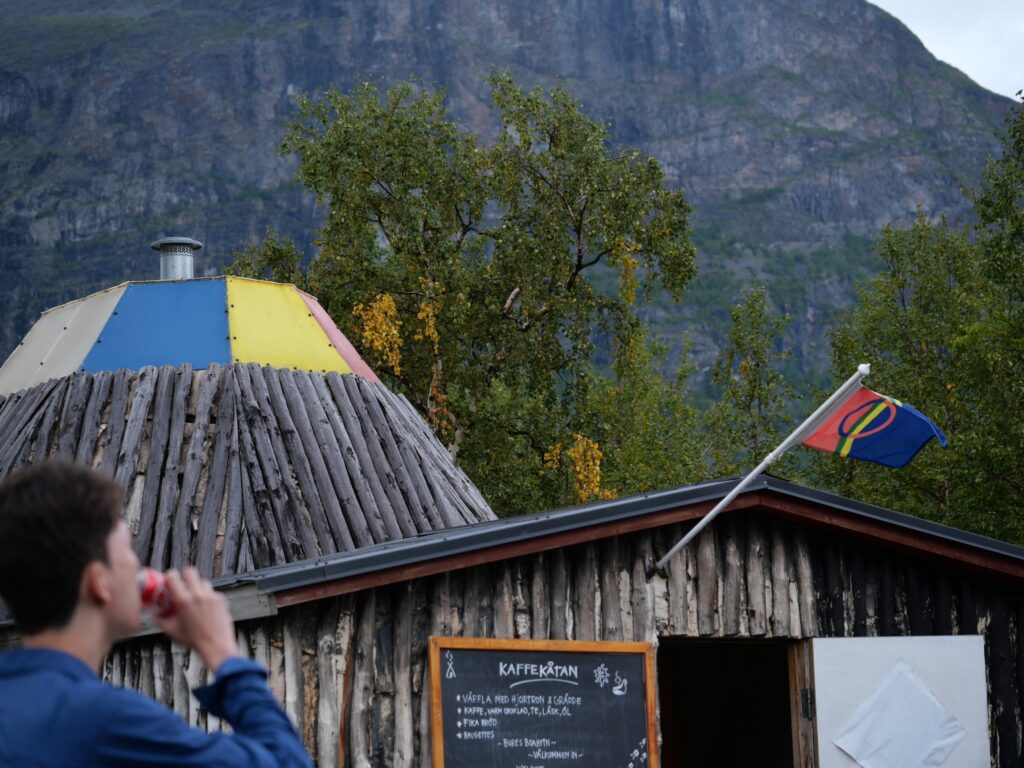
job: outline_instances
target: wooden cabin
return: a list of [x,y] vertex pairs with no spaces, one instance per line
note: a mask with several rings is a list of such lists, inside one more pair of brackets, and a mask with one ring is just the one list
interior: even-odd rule
[[[1021,701],[1024,648],[1017,631],[1024,616],[1024,549],[782,481],[763,477],[661,573],[649,574],[649,565],[730,490],[735,481],[724,481],[498,521],[402,398],[358,377],[289,372],[233,364],[201,374],[178,368],[114,374],[106,386],[101,375],[83,374],[16,395],[0,404],[1,471],[59,452],[112,471],[126,485],[128,518],[153,565],[199,562],[233,603],[242,648],[269,667],[271,684],[321,766],[432,766],[427,638],[434,636],[605,641],[637,640],[656,644],[661,765],[749,765],[754,744],[759,765],[826,765],[815,725],[812,643],[819,638],[978,636],[984,647],[985,748],[996,766],[1021,765]],[[208,675],[197,658],[155,635],[122,643],[105,663],[109,681],[137,688],[166,703],[200,727],[216,729],[188,693]],[[339,492],[340,473],[354,485],[348,496]],[[353,547],[337,523],[339,509]],[[9,627],[4,642],[17,642]]]
[[[158,568],[194,563],[229,597],[243,650],[269,667],[270,682],[320,766],[435,766],[431,721],[438,703],[428,661],[429,638],[459,637],[591,642],[637,641],[655,646],[656,692],[649,686],[659,748],[644,758],[650,766],[815,766],[856,765],[833,741],[838,714],[876,695],[900,658],[962,732],[945,765],[1021,766],[1024,675],[1024,549],[768,477],[755,483],[660,574],[650,566],[736,484],[727,480],[520,517],[498,519],[408,402],[369,375],[227,361],[198,368],[185,364],[68,373],[0,395],[0,477],[46,456],[64,455],[112,474],[125,487],[127,516],[142,560]],[[188,693],[208,676],[199,659],[154,633],[121,643],[104,664],[106,679],[144,691],[209,731],[222,727]],[[18,642],[0,606],[0,647]]]

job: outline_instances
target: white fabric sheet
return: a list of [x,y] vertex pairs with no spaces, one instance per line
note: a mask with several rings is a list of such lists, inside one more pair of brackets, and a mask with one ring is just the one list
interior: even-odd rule
[[910,766],[937,768],[943,764],[966,734],[964,727],[933,695],[905,661],[900,660],[890,671],[879,687],[856,709],[833,742],[864,768],[906,768]]

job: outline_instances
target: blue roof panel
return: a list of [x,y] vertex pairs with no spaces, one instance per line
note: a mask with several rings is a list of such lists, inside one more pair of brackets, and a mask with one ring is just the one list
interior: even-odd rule
[[129,284],[82,365],[83,370],[93,372],[123,368],[136,369],[146,366],[191,364],[195,369],[205,369],[212,363],[228,363],[231,358],[227,313],[226,282],[222,279],[175,281]]

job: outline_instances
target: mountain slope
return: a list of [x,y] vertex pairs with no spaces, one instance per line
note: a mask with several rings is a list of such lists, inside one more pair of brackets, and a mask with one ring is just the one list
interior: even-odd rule
[[825,348],[821,331],[834,307],[849,300],[851,280],[872,269],[868,241],[885,222],[907,223],[917,209],[961,222],[968,213],[959,188],[976,180],[987,154],[994,153],[1008,100],[985,91],[932,57],[900,22],[862,0],[666,0],[537,4],[516,0],[418,0],[342,3],[321,1],[206,3],[45,1],[31,4],[0,2],[0,233],[0,355],[7,353],[41,309],[121,280],[156,276],[157,263],[146,244],[164,233],[194,236],[207,244],[198,268],[212,271],[229,262],[231,251],[272,225],[309,243],[322,213],[292,180],[293,160],[275,154],[298,94],[375,78],[385,82],[412,77],[445,87],[454,116],[484,135],[494,128],[485,79],[494,68],[509,68],[526,85],[562,79],[592,116],[610,120],[615,140],[639,146],[659,158],[672,182],[685,188],[695,209],[702,274],[684,308],[659,306],[651,313],[661,334],[674,342],[681,328],[690,329],[700,358],[711,356],[727,305],[745,282],[766,281],[779,305],[794,314],[795,365],[820,370]]

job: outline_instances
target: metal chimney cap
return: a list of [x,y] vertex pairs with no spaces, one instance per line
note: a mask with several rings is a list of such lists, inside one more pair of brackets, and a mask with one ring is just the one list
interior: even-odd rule
[[153,250],[160,251],[168,247],[175,246],[186,246],[190,248],[194,251],[202,248],[203,244],[196,240],[185,237],[166,237],[150,243]]

